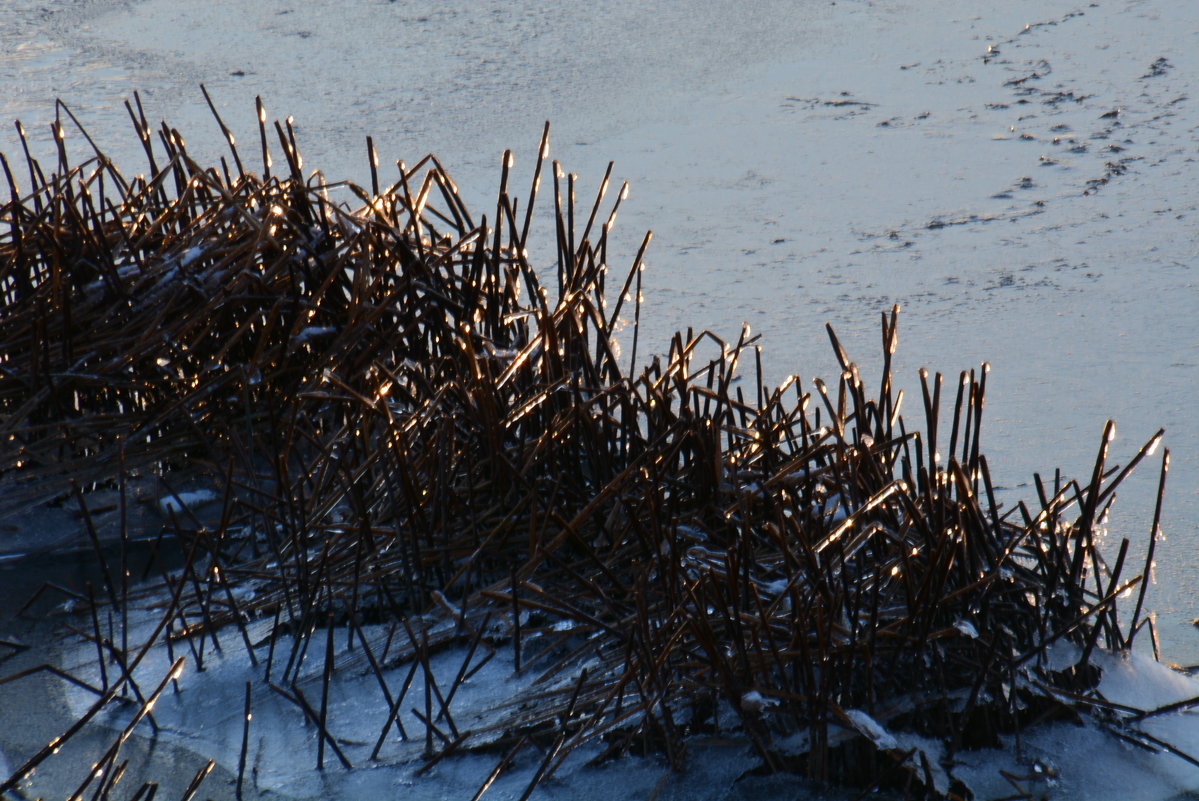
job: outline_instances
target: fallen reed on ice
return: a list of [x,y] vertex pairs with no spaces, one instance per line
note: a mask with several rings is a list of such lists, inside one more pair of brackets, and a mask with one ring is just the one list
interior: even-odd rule
[[[59,125],[57,164],[2,162],[11,196],[0,212],[0,516],[13,521],[35,509],[70,509],[83,542],[103,561],[106,543],[155,538],[152,589],[128,587],[126,565],[105,565],[103,590],[76,599],[95,625],[81,626],[105,670],[89,717],[118,702],[148,712],[168,678],[137,673],[144,655],[161,646],[202,664],[206,648],[244,648],[260,676],[245,694],[247,738],[252,693],[273,692],[299,708],[314,732],[314,763],[386,760],[393,740],[420,740],[426,765],[467,752],[494,753],[499,761],[476,798],[524,751],[538,760],[526,797],[580,747],[595,761],[648,752],[685,771],[690,738],[723,731],[751,741],[759,768],[931,798],[967,796],[953,770],[955,755],[1047,719],[1098,715],[1113,734],[1151,748],[1128,713],[1103,706],[1093,649],[1127,650],[1144,627],[1144,582],[1123,544],[1112,563],[1096,550],[1096,533],[1121,480],[1157,446],[1160,433],[1120,468],[1109,463],[1106,431],[1089,481],[1038,482],[1036,503],[1000,508],[980,446],[987,368],[948,381],[922,373],[916,426],[904,422],[890,367],[898,340],[898,308],[882,316],[883,373],[872,389],[829,330],[841,372],[833,381],[765,386],[756,340],[676,333],[664,354],[637,362],[643,244],[628,270],[609,276],[608,234],[624,193],[605,206],[610,169],[593,204],[576,205],[574,178],[547,161],[548,125],[523,200],[505,153],[495,206],[476,218],[435,156],[398,168],[389,184],[373,165],[370,189],[305,175],[291,124],[261,124],[255,173],[216,114],[231,147],[217,167],[197,165],[173,128],[151,129],[138,101],[128,111],[146,152],[147,174],[127,180],[98,148],[74,163]],[[326,700],[337,665],[354,660],[375,675],[386,721],[354,748],[330,734],[355,725],[331,718]],[[536,680],[521,704],[498,704],[484,726],[456,726],[456,692],[498,652]],[[551,181],[557,262],[547,286],[527,258],[541,180]],[[79,789],[107,796],[126,731]],[[160,620],[141,640],[129,640],[128,608],[151,598]],[[432,654],[465,645],[465,661],[450,675],[433,675]],[[53,754],[37,752],[2,786],[7,791]],[[1067,664],[1046,657],[1057,645],[1069,646]],[[406,698],[419,674],[425,699]]]

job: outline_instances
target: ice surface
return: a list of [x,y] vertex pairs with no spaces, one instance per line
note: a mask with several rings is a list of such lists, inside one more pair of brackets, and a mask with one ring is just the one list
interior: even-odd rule
[[[494,753],[452,755],[423,773],[424,731],[414,712],[424,704],[424,676],[416,670],[401,717],[412,738],[404,741],[391,729],[376,761],[369,757],[389,709],[375,676],[365,668],[360,648],[348,651],[345,629],[334,630],[336,671],[328,695],[328,725],[354,769],[346,771],[329,751],[324,769],[316,772],[317,732],[296,705],[265,686],[262,666],[253,667],[232,631],[224,633],[225,651],[204,648],[202,671],[184,645],[154,647],[138,669],[139,682],[157,683],[180,653],[189,661],[176,689],[166,691],[154,709],[162,740],[213,759],[235,774],[243,737],[242,690],[249,681],[253,692],[247,779],[255,790],[296,798],[311,797],[315,780],[325,796],[351,798],[401,789],[409,799],[470,797],[499,759]],[[910,732],[889,729],[863,710],[847,709],[845,715],[852,728],[884,749],[923,752],[937,788],[946,791],[951,775],[968,783],[980,799],[1012,794],[1014,785],[999,772],[1004,770],[1019,787],[1051,799],[1150,801],[1199,790],[1199,767],[1147,741],[1132,746],[1101,729],[1104,725],[1134,738],[1140,730],[1188,754],[1199,754],[1199,717],[1186,705],[1138,720],[1123,712],[1106,725],[1089,719],[1082,725],[1055,723],[1034,728],[1017,739],[1009,737],[1003,750],[961,751],[946,765],[942,743]],[[584,764],[598,753],[597,746],[581,747],[533,797],[546,799],[590,797],[616,780],[624,792],[647,795],[658,789],[660,798],[729,799],[749,790],[739,782],[757,763],[748,740],[734,728],[720,738],[696,737],[688,742],[688,770],[675,776],[658,759],[629,757],[591,768]],[[1182,701],[1199,702],[1199,681],[1139,654],[1118,656],[1097,651],[1095,661],[1103,671],[1099,693],[1112,704],[1151,711]],[[573,683],[574,673],[558,676],[538,688],[532,675],[516,674],[509,649],[502,648],[459,689],[451,706],[459,730],[484,731],[529,692]],[[315,709],[322,702],[323,630],[318,629],[290,691],[298,687]],[[519,795],[535,774],[538,760],[525,755],[489,790],[497,799]],[[446,687],[465,659],[465,647],[454,646],[434,655],[430,665],[438,687]],[[66,652],[64,667],[86,681],[100,682],[92,648],[80,645]],[[72,685],[65,689],[74,716],[84,713],[95,700],[92,694]],[[130,640],[136,642],[153,628],[154,611],[131,616]],[[757,691],[748,691],[741,700],[743,708],[762,712],[776,702]],[[802,752],[808,741],[801,733],[775,743],[779,753]],[[384,669],[385,679],[394,692],[411,666],[403,662]],[[363,629],[376,653],[382,653],[386,630],[379,625]],[[1079,656],[1075,647],[1057,647],[1051,657],[1064,665]],[[115,729],[125,725],[129,712],[110,712],[104,722]],[[250,624],[250,640],[259,640],[269,628],[270,620]],[[435,628],[448,622],[434,617],[413,624]],[[814,797],[801,784],[795,798]],[[283,637],[277,655],[287,652]],[[266,647],[256,649],[261,663]]]
[[[255,668],[230,632],[224,652],[206,648],[201,671],[185,646],[177,645],[173,654],[163,645],[153,648],[136,671],[140,682],[158,682],[180,653],[189,661],[175,688],[167,691],[153,708],[160,739],[213,759],[236,774],[243,738],[243,694],[246,681],[252,684],[252,713],[248,751],[247,785],[255,791],[268,791],[282,797],[305,798],[314,795],[314,782],[322,795],[346,798],[378,797],[399,791],[411,799],[470,798],[493,768],[500,755],[465,753],[442,760],[430,770],[418,772],[424,763],[424,729],[411,710],[423,707],[424,676],[416,670],[401,717],[412,738],[402,741],[392,728],[376,761],[369,757],[389,709],[374,676],[346,648],[346,630],[335,630],[337,670],[328,697],[328,725],[354,769],[347,771],[329,751],[323,771],[315,770],[317,750],[316,729],[295,705],[264,685],[261,666]],[[585,746],[572,753],[555,777],[540,785],[534,799],[607,797],[614,783],[641,798],[658,790],[660,798],[723,799],[754,761],[748,742],[738,739],[700,737],[689,743],[688,771],[676,776],[655,758],[628,758],[590,768],[584,763],[599,754],[599,746]],[[509,650],[502,649],[459,689],[451,705],[459,730],[482,730],[533,687],[535,674],[516,674]],[[494,784],[487,797],[516,798],[534,777],[540,757],[525,752]],[[322,655],[311,654],[289,691],[298,686],[315,709],[321,702]],[[439,687],[446,688],[465,657],[466,648],[452,647],[432,657],[431,668]],[[100,683],[92,649],[80,647],[66,653],[64,666],[82,679]],[[65,688],[72,715],[80,715],[94,703],[95,696],[73,685]],[[148,612],[131,617],[130,640],[136,641],[152,632],[156,615]],[[383,671],[393,690],[400,687],[410,666],[404,663]],[[382,627],[363,628],[379,654],[387,635]],[[129,711],[109,712],[103,722],[117,730],[127,722]],[[541,690],[572,683],[577,676],[567,673],[533,689]],[[251,625],[251,640],[264,633],[267,620]],[[323,651],[324,632],[317,630],[311,651]]]
[[[1109,731],[1103,731],[1093,719],[1082,725],[1056,723],[1036,728],[1018,739],[1007,737],[1005,752],[989,750],[959,754],[954,771],[984,798],[1010,795],[1015,788],[998,774],[1001,769],[1018,778],[1023,789],[1054,799],[1093,799],[1097,801],[1144,801],[1172,798],[1199,791],[1199,767],[1165,748],[1142,739],[1138,746],[1112,736],[1111,729],[1136,740],[1138,731],[1146,732],[1191,757],[1199,755],[1199,715],[1185,708],[1138,721],[1132,712],[1114,716]],[[1150,711],[1169,704],[1199,698],[1199,681],[1139,653],[1120,655],[1097,652],[1093,661],[1103,670],[1099,694],[1113,704]],[[1056,658],[1065,663],[1076,649],[1059,648]]]

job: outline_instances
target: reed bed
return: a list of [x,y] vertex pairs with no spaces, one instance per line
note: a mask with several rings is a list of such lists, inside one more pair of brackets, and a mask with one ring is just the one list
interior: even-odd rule
[[[236,793],[241,796],[253,697],[272,692],[301,709],[316,734],[313,765],[352,764],[328,703],[330,682],[351,662],[375,675],[388,722],[368,736],[377,760],[391,739],[423,739],[425,767],[467,751],[494,753],[498,761],[476,798],[520,755],[538,763],[525,797],[583,745],[595,761],[650,752],[685,771],[689,738],[717,731],[749,739],[762,769],[925,798],[969,797],[953,773],[954,756],[1046,719],[1088,717],[1149,749],[1169,748],[1137,730],[1135,711],[1111,709],[1097,693],[1093,649],[1126,650],[1145,627],[1144,583],[1123,542],[1113,563],[1095,545],[1119,482],[1157,447],[1161,432],[1120,467],[1110,462],[1106,429],[1089,481],[1036,479],[1037,498],[1002,509],[980,446],[987,367],[948,380],[922,372],[914,427],[905,421],[890,364],[899,340],[898,308],[881,316],[882,374],[870,385],[828,330],[842,372],[832,380],[767,387],[755,338],[679,332],[661,354],[638,360],[641,270],[649,234],[628,268],[610,275],[609,234],[625,192],[608,193],[610,169],[594,202],[576,202],[574,179],[548,158],[548,124],[523,198],[506,152],[494,207],[476,218],[435,156],[382,173],[369,138],[370,188],[305,174],[291,122],[269,124],[259,102],[259,148],[248,158],[213,109],[230,149],[215,167],[197,165],[174,128],[150,126],[137,99],[128,112],[146,153],[146,173],[127,179],[84,133],[85,156],[69,157],[64,122],[56,125],[57,163],[1,161],[12,198],[0,210],[0,514],[11,520],[33,508],[70,508],[97,560],[114,559],[106,544],[154,539],[150,586],[130,586],[128,565],[103,563],[104,585],[78,597],[88,622],[75,628],[105,669],[93,714],[120,697],[140,711],[98,767],[118,767],[121,744],[176,673],[141,687],[134,669],[152,646],[201,664],[208,649],[245,649],[261,678],[245,688],[246,725]],[[521,704],[499,705],[487,726],[457,727],[454,696],[498,652],[536,680]],[[528,260],[541,183],[550,183],[556,265],[541,273]],[[125,614],[136,599],[155,598],[161,620],[147,639],[131,641]],[[466,652],[454,675],[434,675],[431,657],[453,645]],[[28,759],[0,789],[7,792],[51,755],[59,740]],[[108,797],[114,782],[97,768],[76,796]],[[401,710],[412,707],[423,728],[404,727]],[[403,683],[387,680],[387,667],[409,666]]]

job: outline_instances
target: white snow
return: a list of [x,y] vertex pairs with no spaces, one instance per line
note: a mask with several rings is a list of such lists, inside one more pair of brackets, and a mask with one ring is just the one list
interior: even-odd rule
[[856,730],[872,741],[881,749],[888,750],[898,748],[898,743],[893,735],[884,727],[862,710],[854,709],[846,709],[845,713]]
[[752,690],[743,694],[740,700],[740,703],[743,710],[753,712],[761,712],[778,706],[779,700],[765,697],[760,691]]
[[218,500],[219,496],[214,491],[205,489],[176,493],[172,495],[161,497],[158,501],[159,510],[164,514],[178,513],[186,509],[193,508]]
[[315,339],[331,335],[337,333],[337,328],[332,326],[308,326],[303,329],[293,338],[293,342],[297,344],[305,343]]
[[965,636],[974,639],[978,639],[978,631],[972,623],[963,619],[955,622],[954,627]]
[[180,266],[184,268],[188,267],[204,255],[205,251],[205,247],[200,245],[196,245],[184,252],[180,258]]

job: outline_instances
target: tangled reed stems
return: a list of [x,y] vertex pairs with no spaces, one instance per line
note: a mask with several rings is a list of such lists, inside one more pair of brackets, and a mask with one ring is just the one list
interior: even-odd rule
[[[684,770],[689,737],[735,729],[751,742],[763,769],[935,798],[966,794],[952,770],[954,755],[1053,716],[1077,716],[1099,707],[1093,648],[1127,649],[1143,627],[1144,574],[1132,572],[1125,539],[1113,564],[1096,550],[1097,532],[1121,480],[1158,445],[1160,432],[1120,470],[1108,462],[1109,425],[1088,482],[1037,479],[1037,502],[1001,509],[980,447],[987,369],[962,373],[956,384],[922,372],[917,428],[905,424],[890,367],[898,341],[898,308],[882,316],[883,371],[875,395],[829,329],[841,372],[834,381],[766,387],[755,338],[676,333],[665,353],[638,367],[636,325],[617,336],[625,317],[639,318],[643,243],[630,268],[609,285],[609,234],[624,192],[605,207],[610,170],[593,204],[576,206],[573,177],[551,164],[558,265],[548,287],[527,257],[535,200],[548,152],[548,124],[526,199],[519,198],[506,152],[493,214],[475,218],[437,158],[425,157],[384,186],[371,143],[371,190],[304,175],[291,122],[268,126],[260,102],[261,173],[251,172],[226,129],[230,157],[207,169],[192,160],[177,130],[149,126],[139,100],[128,109],[149,163],[146,175],[127,180],[98,148],[75,164],[57,122],[58,162],[46,169],[27,152],[24,170],[0,156],[12,199],[0,209],[0,516],[11,521],[38,509],[69,508],[100,561],[104,543],[157,537],[156,552],[179,551],[174,568],[159,560],[158,590],[130,589],[127,566],[103,564],[103,592],[80,597],[92,621],[76,630],[95,647],[103,675],[92,714],[123,696],[152,721],[154,689],[140,687],[134,671],[149,649],[163,645],[202,664],[207,648],[245,648],[262,681],[245,692],[247,739],[252,695],[274,692],[301,709],[316,734],[316,763],[352,763],[327,700],[334,673],[351,658],[374,673],[389,715],[368,759],[377,759],[390,739],[424,738],[426,767],[457,752],[492,751],[501,759],[475,798],[525,749],[541,749],[526,797],[581,744],[603,744],[597,759],[652,751]],[[541,676],[523,705],[502,708],[489,725],[461,731],[454,722],[456,690],[501,649],[510,649],[514,671]],[[158,598],[160,621],[146,641],[129,642],[128,608],[146,596]],[[108,797],[126,731],[78,791]],[[435,675],[430,656],[457,642],[467,653],[455,675]],[[420,733],[403,724],[414,681],[425,687]],[[74,728],[21,766],[2,787],[6,792],[41,763]],[[1068,666],[1050,666],[1046,650],[1059,641],[1073,645]],[[1132,618],[1117,616],[1117,600],[1139,589]],[[942,743],[938,752],[904,743],[904,731]],[[1133,723],[1111,718],[1106,725],[1145,745]],[[387,666],[410,665],[402,685],[386,676]],[[304,662],[320,663],[314,680],[300,681]],[[386,645],[367,631],[385,624]],[[237,793],[247,764],[243,739]]]

